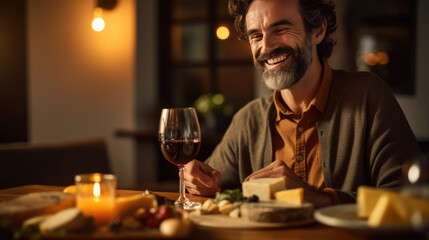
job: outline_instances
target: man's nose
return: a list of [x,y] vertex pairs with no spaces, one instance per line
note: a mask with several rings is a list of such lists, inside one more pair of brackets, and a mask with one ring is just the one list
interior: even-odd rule
[[267,54],[265,53],[269,53],[276,48],[276,46],[275,39],[271,36],[268,34],[263,37],[261,52]]

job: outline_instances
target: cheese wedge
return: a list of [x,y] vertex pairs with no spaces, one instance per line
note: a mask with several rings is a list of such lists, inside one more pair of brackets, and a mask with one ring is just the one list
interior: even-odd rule
[[297,189],[292,189],[279,191],[274,193],[275,199],[281,201],[283,201],[291,203],[299,204],[303,203],[304,199],[304,192],[303,188],[295,188]]
[[137,195],[133,195],[125,197],[118,197],[116,200],[116,205],[117,217],[122,219],[129,216],[133,216],[136,210],[140,208],[144,208],[148,210],[151,208],[155,208],[159,206],[158,205],[156,197],[154,194],[135,194]]
[[51,216],[52,215],[40,215],[42,216],[38,216],[30,218],[24,221],[22,225],[23,228],[28,227],[37,227],[38,229],[39,224]]
[[76,194],[76,185],[72,185],[65,187],[63,191],[65,193]]
[[[429,200],[427,199],[416,197],[403,195],[396,192],[378,188],[365,186],[358,187],[357,204],[357,213],[358,217],[369,218],[373,226],[379,226],[387,224],[409,224],[412,218],[418,219],[424,223],[429,223]],[[392,221],[383,220],[389,215]],[[406,216],[407,220],[403,220],[404,216]],[[380,203],[380,199],[384,199]]]
[[38,192],[36,193],[30,193],[8,201],[0,202],[0,221],[3,219],[7,219],[17,225],[20,225],[26,220],[33,217],[42,215],[53,214],[61,210],[75,206],[75,196],[71,194],[68,194],[60,192]]
[[[64,193],[75,194],[77,194],[77,186],[75,185],[70,185],[66,187],[63,190]],[[92,184],[82,184],[79,186],[81,191],[88,192],[92,192],[94,187],[94,185]]]
[[77,208],[68,208],[57,213],[49,217],[45,220],[40,223],[39,227],[40,233],[52,233],[60,229],[64,229],[68,232],[80,231],[85,226],[86,220],[84,216],[81,211]]
[[399,196],[399,194],[392,191],[377,188],[368,186],[360,186],[359,188],[358,186],[357,197],[357,213],[358,217],[363,218],[368,218],[373,210],[378,200],[381,196],[385,194],[388,195],[392,195]]
[[368,225],[375,227],[386,226],[402,226],[410,224],[410,213],[406,207],[406,205],[400,197],[395,195],[387,194],[383,194],[377,201],[373,210],[370,215],[368,219]]
[[283,190],[285,190],[285,182],[283,178],[258,178],[260,179],[255,179],[244,182],[242,188],[244,197],[249,197],[253,195],[257,195],[259,198],[259,200],[266,201],[274,198],[274,193]]

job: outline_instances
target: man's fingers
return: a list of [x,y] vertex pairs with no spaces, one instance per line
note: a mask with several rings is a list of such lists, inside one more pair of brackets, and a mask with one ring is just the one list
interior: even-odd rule
[[217,183],[216,179],[212,176],[204,172],[199,169],[193,169],[188,176],[188,181],[190,181],[197,185],[200,184],[201,184],[207,187],[208,188],[210,188],[216,185]]
[[266,178],[271,177],[269,178],[280,177],[286,177],[278,171],[265,171],[263,172],[257,173],[250,175],[246,178],[248,180],[262,178]]
[[200,164],[198,164],[198,165],[201,170],[202,171],[207,174],[213,176],[214,174],[219,176],[220,179],[220,174],[219,172],[208,165],[204,163],[200,162]]
[[184,173],[185,186],[191,194],[206,195],[210,195],[208,196],[214,195],[215,192],[220,190],[217,185],[220,180],[220,173],[206,164],[201,162],[197,160],[193,160],[185,166]]
[[194,184],[190,182],[185,181],[185,186],[189,193],[196,195],[209,196],[214,196],[216,192],[218,192],[221,190],[217,186],[213,188],[206,188],[205,186],[197,185]]
[[247,181],[251,179],[258,178],[263,177],[261,176],[269,175],[271,173],[273,166],[271,166],[271,163],[270,165],[264,168],[258,170],[254,172],[247,177],[246,177],[245,181]]
[[194,181],[196,180],[200,182],[204,185],[209,188],[214,187],[219,182],[220,178],[220,173],[206,164],[198,161],[195,161],[193,166],[189,170],[189,175],[194,177],[194,179],[189,179]]
[[221,176],[220,172],[217,172],[219,171],[213,169],[213,171],[209,174],[212,176],[216,179],[216,181],[218,184],[221,178]]
[[281,160],[275,160],[269,165],[268,166],[258,170],[246,177],[245,181],[252,179],[262,178],[267,177],[281,177],[286,175],[290,171],[286,164]]

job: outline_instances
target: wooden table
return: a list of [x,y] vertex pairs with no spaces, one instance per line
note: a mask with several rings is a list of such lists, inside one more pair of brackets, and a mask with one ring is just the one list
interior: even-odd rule
[[[225,240],[232,239],[237,240],[244,239],[242,240],[256,239],[260,240],[273,239],[280,239],[313,240],[317,239],[336,240],[353,240],[380,239],[359,235],[358,233],[342,229],[334,228],[317,223],[314,223],[306,226],[290,228],[268,229],[237,229],[209,228],[194,226],[190,239],[196,239],[212,240],[220,239]],[[47,239],[173,239],[167,238],[157,231],[142,231],[127,233],[122,233],[84,234],[68,234],[64,237],[58,238],[47,237]],[[28,185],[14,188],[0,189],[0,201],[5,201],[10,200],[28,193],[37,192],[58,191],[62,191],[65,187],[52,186]],[[117,190],[118,196],[127,196],[140,193],[142,191],[125,190]],[[157,192],[157,194],[171,200],[175,200],[179,193]],[[196,201],[203,202],[208,198],[187,194],[188,198],[192,201]]]

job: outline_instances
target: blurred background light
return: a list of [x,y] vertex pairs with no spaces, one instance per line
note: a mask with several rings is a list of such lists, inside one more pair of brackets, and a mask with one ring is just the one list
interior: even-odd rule
[[220,26],[217,30],[216,33],[217,37],[221,40],[225,40],[229,37],[230,33],[228,28],[224,26]]

